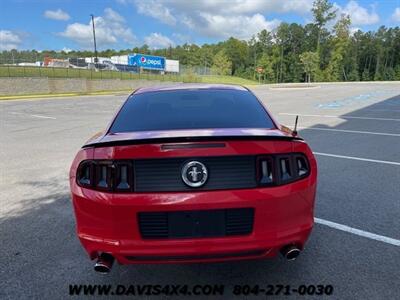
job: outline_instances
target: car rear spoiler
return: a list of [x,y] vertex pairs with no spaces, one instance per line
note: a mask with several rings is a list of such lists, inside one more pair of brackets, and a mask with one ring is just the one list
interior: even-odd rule
[[171,143],[200,142],[227,141],[245,141],[254,140],[258,141],[262,140],[291,141],[295,141],[293,140],[303,141],[302,137],[296,136],[283,136],[267,135],[265,136],[259,135],[237,136],[233,135],[231,136],[205,136],[183,137],[161,137],[155,138],[133,139],[123,139],[119,140],[107,141],[97,140],[93,142],[89,142],[81,147],[84,148],[95,148],[117,146],[148,144]]

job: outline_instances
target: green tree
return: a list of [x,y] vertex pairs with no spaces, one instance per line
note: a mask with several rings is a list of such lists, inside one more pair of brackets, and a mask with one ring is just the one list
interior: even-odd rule
[[258,40],[259,44],[260,45],[263,52],[267,52],[268,48],[272,45],[272,39],[273,37],[271,33],[265,29],[262,29],[257,35]]
[[334,27],[334,31],[335,35],[332,40],[332,46],[331,55],[329,63],[327,67],[324,71],[324,79],[327,81],[334,81],[347,80],[347,78],[344,66],[344,58],[350,42],[350,33],[349,29],[351,24],[349,16],[343,14]]
[[400,64],[396,66],[395,71],[395,80],[400,80]]
[[333,4],[332,4],[327,0],[316,0],[313,2],[313,6],[312,10],[314,18],[314,21],[316,25],[318,30],[317,33],[317,45],[316,50],[318,54],[320,51],[320,45],[321,33],[322,29],[326,24],[329,21],[335,18],[336,16],[336,10],[333,9]]
[[318,69],[318,53],[309,51],[301,54],[300,55],[300,60],[303,66],[304,70],[306,74],[306,81],[311,83],[311,79],[313,75],[314,77]]
[[264,82],[266,80],[267,82],[272,83],[276,81],[274,69],[274,66],[273,57],[269,55],[266,53],[264,53],[258,62],[258,66],[263,68],[263,72],[262,74],[264,78]]
[[225,53],[232,64],[232,73],[229,75],[238,75],[237,70],[245,65],[245,63],[247,56],[248,47],[246,42],[244,41],[239,40],[235,38],[231,37],[225,42],[221,45],[225,52]]
[[230,75],[232,70],[232,63],[229,59],[224,50],[221,50],[214,56],[213,61],[212,70],[214,74],[221,75]]

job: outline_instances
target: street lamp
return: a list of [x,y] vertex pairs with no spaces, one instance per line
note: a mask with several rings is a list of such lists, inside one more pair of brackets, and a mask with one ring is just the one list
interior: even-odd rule
[[92,24],[93,33],[94,43],[94,48],[95,58],[94,60],[95,64],[98,63],[98,58],[97,51],[96,42],[95,29],[94,16],[95,15],[91,14]]

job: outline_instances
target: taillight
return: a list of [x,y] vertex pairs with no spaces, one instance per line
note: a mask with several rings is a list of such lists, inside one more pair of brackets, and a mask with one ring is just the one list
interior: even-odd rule
[[131,161],[96,160],[82,161],[78,168],[77,175],[77,181],[78,185],[87,188],[104,191],[125,192],[133,191],[133,169]]
[[273,161],[272,157],[258,157],[258,180],[259,184],[265,186],[273,184],[274,179],[275,175],[273,173]]
[[115,171],[116,175],[115,178],[116,180],[115,185],[115,189],[119,191],[129,191],[132,189],[133,183],[132,185],[133,179],[133,171],[132,164],[129,162],[118,162],[114,165],[116,166]]
[[113,181],[113,166],[111,161],[102,161],[100,162],[94,163],[95,165],[95,188],[101,189],[104,190],[110,190],[112,189]]
[[293,172],[292,168],[293,168],[291,161],[291,157],[289,156],[287,157],[279,158],[279,162],[280,180],[282,182],[291,180],[293,176]]
[[299,155],[295,157],[296,167],[297,175],[303,177],[301,176],[305,176],[308,174],[309,170],[308,162],[306,158],[302,156]]
[[281,185],[289,183],[300,179],[306,177],[310,173],[309,164],[307,159],[305,155],[298,153],[290,153],[292,154],[277,155],[273,155],[259,156],[257,159],[257,181],[259,186],[266,186]]
[[82,186],[87,187],[91,186],[93,183],[93,165],[91,161],[84,161],[79,165],[77,173],[77,180],[78,184]]

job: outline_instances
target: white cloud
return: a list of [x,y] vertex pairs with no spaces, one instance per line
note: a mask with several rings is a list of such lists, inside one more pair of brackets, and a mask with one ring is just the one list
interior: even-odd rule
[[105,19],[106,19],[112,22],[120,23],[124,23],[125,21],[125,19],[115,11],[113,9],[109,8],[105,8],[104,12],[105,14]]
[[[214,1],[214,9],[219,13],[223,12],[239,14],[254,13],[285,13],[292,12],[302,14],[308,13],[312,7],[313,0],[268,0],[270,1],[262,0],[222,0],[222,6],[220,2]],[[207,4],[208,0],[204,3]],[[207,8],[207,5],[204,6]]]
[[70,19],[70,18],[69,14],[60,9],[58,9],[54,11],[50,10],[46,10],[44,13],[44,16],[49,19],[64,21],[66,21]]
[[19,46],[22,42],[21,38],[17,33],[7,30],[0,30],[0,49],[1,51],[6,50],[18,49]]
[[157,10],[166,12],[174,18],[176,19],[180,14],[189,15],[196,14],[196,12],[214,14],[227,14],[225,15],[236,14],[242,15],[244,14],[267,13],[285,13],[289,12],[300,13],[308,13],[312,7],[313,0],[240,0],[208,0],[198,1],[176,0],[135,0],[135,3],[140,13],[158,18]]
[[394,13],[392,15],[392,20],[396,22],[399,22],[400,24],[400,7],[396,7]]
[[144,38],[144,43],[148,45],[151,49],[167,48],[170,46],[174,46],[175,44],[171,39],[165,36],[160,33],[151,33],[150,35]]
[[250,39],[252,35],[257,33],[264,29],[266,29],[270,31],[275,28],[279,25],[280,21],[275,19],[271,21],[267,21],[263,15],[259,14],[255,14],[251,16],[245,16],[241,15],[237,16],[226,16],[220,15],[202,14],[201,17],[203,17],[205,21],[205,27],[197,29],[204,34],[210,36],[228,38],[232,36],[241,39]]
[[171,25],[175,25],[176,23],[176,19],[171,13],[170,9],[163,5],[162,1],[154,0],[147,0],[143,1],[136,0],[135,3],[139,14],[140,13],[141,14],[150,16],[166,24]]
[[[96,41],[99,48],[104,48],[115,44],[122,41],[131,45],[136,43],[136,38],[129,27],[127,26],[124,18],[116,12],[110,8],[106,8],[104,11],[104,16],[99,16],[94,18],[96,35]],[[59,33],[59,35],[67,38],[77,43],[82,47],[91,49],[93,42],[92,24],[91,20],[88,24],[76,23],[69,24],[63,32]]]
[[335,6],[338,8],[337,16],[340,16],[342,13],[350,16],[352,24],[353,25],[370,25],[379,22],[379,16],[375,11],[373,7],[370,12],[366,8],[359,5],[358,2],[351,0],[353,1],[349,1],[345,7],[342,7],[338,5]]
[[135,0],[134,2],[139,13],[150,16],[164,23],[171,25],[182,25],[203,35],[218,38],[224,38],[232,36],[239,38],[246,39],[263,29],[273,30],[281,21],[275,20],[266,20],[262,13],[281,13],[294,12],[303,14],[309,12],[312,6],[313,0],[271,0],[267,1],[263,0],[222,0],[218,1],[212,0],[195,1],[177,0]]
[[66,53],[68,53],[74,50],[71,49],[66,47],[64,47],[60,50]]

